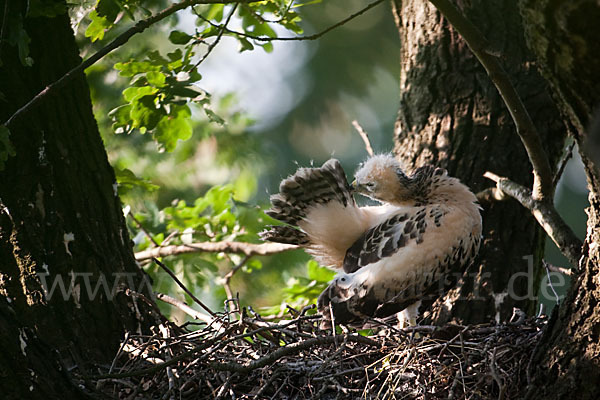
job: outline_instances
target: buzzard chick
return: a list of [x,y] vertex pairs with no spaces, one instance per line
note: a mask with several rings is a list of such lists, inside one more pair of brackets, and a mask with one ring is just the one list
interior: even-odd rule
[[[355,180],[350,187],[339,161],[331,158],[319,168],[301,168],[294,174],[281,182],[278,194],[271,196],[272,208],[266,213],[287,225],[273,226],[261,234],[264,240],[301,245],[320,263],[340,271],[328,288],[320,296],[318,302],[319,311],[327,321],[333,316],[336,323],[359,324],[370,318],[386,317],[403,310],[401,324],[415,323],[416,313],[421,300],[443,295],[449,280],[458,277],[473,260],[480,246],[482,221],[474,194],[457,179],[449,176],[445,170],[429,166],[420,167],[410,176],[406,175],[398,161],[390,155],[376,155],[364,162],[355,174]],[[358,207],[352,195],[354,191],[382,203],[378,206]]]

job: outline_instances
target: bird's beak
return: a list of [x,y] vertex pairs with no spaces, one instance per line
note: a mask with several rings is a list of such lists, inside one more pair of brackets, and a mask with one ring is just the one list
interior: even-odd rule
[[354,179],[351,184],[352,189],[355,190],[357,189],[358,185],[356,179]]

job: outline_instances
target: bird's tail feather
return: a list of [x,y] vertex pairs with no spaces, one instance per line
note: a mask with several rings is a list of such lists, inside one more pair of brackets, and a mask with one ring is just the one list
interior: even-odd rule
[[309,239],[306,233],[305,233],[300,230],[290,226],[268,226],[266,231],[258,233],[262,240],[281,243],[292,244],[301,246],[305,246],[309,244]]
[[293,175],[282,181],[279,188],[280,192],[271,196],[272,208],[265,213],[276,219],[291,225],[297,225],[299,221],[305,217],[312,207],[336,201],[344,206],[354,205],[354,200],[351,193],[351,188],[346,179],[345,174],[338,160],[330,159],[319,168],[301,168]]

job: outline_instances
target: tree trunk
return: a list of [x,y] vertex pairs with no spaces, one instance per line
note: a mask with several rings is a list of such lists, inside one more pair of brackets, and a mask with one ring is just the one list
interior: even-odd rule
[[[126,287],[149,295],[148,280],[136,265],[116,188],[115,178],[107,158],[93,115],[89,92],[85,78],[83,74],[10,125],[10,137],[16,152],[0,175],[0,336],[1,356],[0,390],[5,398],[57,398],[62,394],[76,395],[83,393],[70,382],[67,370],[77,368],[79,373],[94,373],[94,363],[110,364],[125,331],[140,331],[150,324],[147,304],[125,293]],[[11,1],[7,16],[7,28],[22,14],[25,30],[31,39],[29,46],[33,65],[27,68],[20,62],[17,49],[4,42],[2,48],[2,66],[0,72],[0,90],[4,98],[0,111],[0,120],[4,121],[47,85],[81,62],[68,16],[24,18],[25,3]],[[0,2],[0,10],[6,10],[4,2]]]
[[[528,187],[533,185],[532,167],[507,109],[487,74],[460,36],[427,0],[394,0],[394,11],[401,38],[401,99],[395,134],[396,154],[408,165],[416,167],[428,163],[448,168],[450,174],[458,177],[476,192],[493,185],[481,176],[487,170],[509,178]],[[458,286],[434,306],[430,319],[439,324],[452,320],[464,323],[507,320],[516,306],[531,314],[535,308],[540,275],[540,264],[544,246],[544,234],[529,212],[514,200],[502,202],[483,203],[483,241],[479,257]],[[554,167],[566,138],[564,127],[542,78],[534,66],[526,46],[518,8],[512,2],[476,0],[468,2],[459,1],[458,5],[492,45],[491,51],[502,55],[503,63],[539,130]]]
[[600,394],[600,295],[600,174],[592,159],[598,160],[598,155],[591,151],[590,139],[597,141],[600,136],[600,116],[596,116],[595,128],[588,128],[590,116],[595,108],[600,105],[600,43],[598,39],[600,35],[600,6],[596,0],[578,0],[567,2],[521,0],[520,5],[526,27],[528,43],[536,55],[540,69],[550,84],[554,97],[563,117],[579,145],[588,180],[590,206],[588,210],[587,235],[579,274],[564,301],[553,315],[532,360],[534,379],[528,393],[528,398],[561,399],[599,399]]

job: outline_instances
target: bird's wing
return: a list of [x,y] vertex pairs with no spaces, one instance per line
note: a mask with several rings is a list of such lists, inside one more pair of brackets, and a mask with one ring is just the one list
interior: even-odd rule
[[272,207],[266,213],[270,216],[289,225],[281,226],[273,226],[261,234],[263,240],[295,244],[305,247],[321,264],[340,268],[347,248],[368,228],[369,216],[374,212],[360,209],[356,204],[352,195],[352,190],[347,181],[346,176],[338,160],[331,159],[318,168],[300,168],[296,173],[282,181],[278,193],[271,196]]
[[276,219],[291,225],[296,225],[303,219],[316,207],[332,203],[338,204],[344,207],[349,206],[355,206],[350,187],[347,181],[345,173],[338,160],[332,158],[318,168],[300,168],[291,176],[282,181],[279,188],[279,193],[275,194],[270,197],[272,208],[265,213]]
[[368,317],[385,317],[400,311],[410,305],[429,296],[438,296],[442,294],[450,280],[459,277],[463,269],[472,261],[478,250],[480,239],[480,221],[462,222],[452,227],[452,222],[464,219],[462,215],[457,216],[437,206],[427,206],[405,211],[401,210],[384,221],[365,232],[346,252],[343,267],[345,273],[338,276],[322,294],[319,299],[318,306],[321,314],[328,319],[330,306],[337,323],[352,323],[362,321]]

